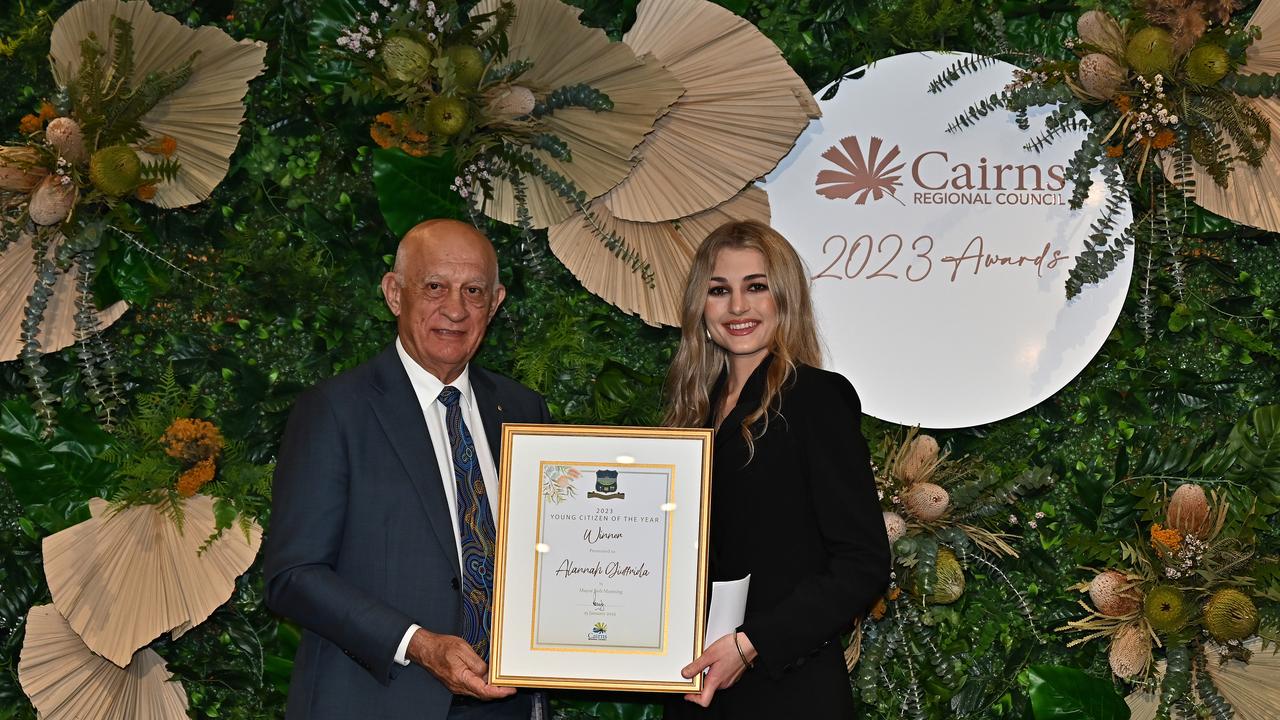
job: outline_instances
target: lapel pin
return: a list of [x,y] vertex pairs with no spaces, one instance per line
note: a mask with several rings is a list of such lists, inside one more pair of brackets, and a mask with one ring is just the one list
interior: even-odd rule
[[497,407],[497,411],[499,412],[503,412],[503,408],[501,404],[498,404]]

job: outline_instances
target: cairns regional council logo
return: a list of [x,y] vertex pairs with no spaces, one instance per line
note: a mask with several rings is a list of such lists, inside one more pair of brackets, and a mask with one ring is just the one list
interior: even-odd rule
[[[1067,205],[1068,199],[1063,192],[1066,186],[1065,169],[1062,164],[1012,163],[991,162],[987,157],[969,158],[954,157],[946,150],[931,149],[905,156],[899,144],[888,148],[882,138],[872,136],[865,149],[857,136],[846,136],[820,155],[833,166],[819,171],[815,181],[817,194],[831,200],[851,200],[859,206],[889,197],[901,205],[908,205],[899,195],[899,189],[912,205]],[[904,185],[904,176],[910,180],[911,187]]]
[[608,638],[607,629],[608,631],[607,623],[603,622],[596,622],[592,628],[588,635],[588,640],[597,641],[606,641]]

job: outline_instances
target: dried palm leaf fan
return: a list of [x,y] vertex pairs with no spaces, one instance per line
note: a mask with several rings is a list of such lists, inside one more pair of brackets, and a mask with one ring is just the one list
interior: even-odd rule
[[104,720],[122,718],[137,720],[179,720],[187,717],[187,696],[181,683],[172,681],[163,659],[153,650],[145,648],[135,653],[126,668],[120,668],[91,651],[52,604],[32,607],[27,617],[25,638],[18,665],[19,683],[43,720]]
[[[33,266],[34,253],[31,236],[24,234],[0,256],[0,363],[18,358],[22,344],[22,323],[26,301],[36,281]],[[57,278],[39,333],[40,347],[43,352],[53,352],[67,347],[77,341],[76,323],[79,271],[74,265],[69,271],[56,271]],[[115,322],[127,310],[127,304],[121,301],[95,314],[98,329],[104,328]],[[92,298],[85,297],[86,302],[92,303]]]
[[[619,183],[632,168],[635,148],[683,91],[682,85],[656,61],[639,57],[626,44],[610,41],[602,30],[583,26],[578,20],[581,10],[555,0],[515,0],[516,16],[508,31],[509,52],[502,62],[529,61],[533,66],[520,77],[519,84],[545,90],[583,83],[605,93],[613,103],[612,111],[597,113],[585,108],[560,108],[545,119],[546,132],[564,141],[571,151],[571,161],[559,161],[543,150],[530,151],[549,168],[571,181],[588,198],[598,197]],[[544,228],[562,221],[578,210],[537,177],[526,177],[527,205],[534,228]],[[494,179],[494,197],[483,209],[488,216],[508,224],[518,223],[518,207],[513,186],[505,179]],[[484,0],[472,12],[476,14],[497,10],[499,0]]]
[[639,163],[627,178],[605,196],[605,203],[614,218],[650,222],[686,217],[727,201],[753,180],[768,173],[791,150],[797,137],[820,111],[807,87],[781,56],[776,46],[751,23],[707,0],[645,0],[639,4],[636,21],[623,40],[639,54],[653,54],[687,89],[639,148]]
[[[1246,100],[1266,118],[1272,128],[1272,140],[1260,167],[1254,168],[1242,162],[1234,164],[1226,189],[1217,185],[1210,174],[1198,163],[1190,162],[1186,178],[1178,178],[1176,159],[1168,157],[1162,158],[1162,168],[1166,177],[1174,179],[1180,185],[1189,179],[1193,184],[1191,196],[1195,203],[1210,211],[1239,223],[1280,233],[1280,98],[1254,98]],[[1261,37],[1247,48],[1246,61],[1239,71],[1243,75],[1280,73],[1280,0],[1263,0],[1248,24],[1261,29]],[[1223,136],[1224,142],[1231,144],[1230,137]]]
[[[1218,692],[1233,707],[1235,720],[1274,720],[1280,707],[1280,657],[1274,644],[1264,649],[1262,638],[1256,637],[1244,643],[1245,649],[1252,653],[1248,663],[1232,659],[1222,663],[1217,660],[1218,653],[1213,645],[1208,646],[1206,668]],[[1131,711],[1131,720],[1154,720],[1159,703],[1159,693],[1136,691],[1125,697]],[[1166,663],[1160,662],[1155,673],[1161,676]]]
[[770,212],[766,191],[752,185],[725,203],[686,218],[652,223],[633,222],[612,218],[601,199],[590,205],[593,216],[605,231],[624,237],[641,257],[653,260],[654,288],[647,287],[643,277],[621,262],[600,242],[583,214],[579,213],[549,230],[550,248],[587,289],[628,313],[636,314],[651,325],[679,325],[683,290],[694,253],[705,236],[725,222],[752,219],[768,223]]
[[70,9],[53,26],[50,52],[55,80],[63,88],[78,73],[81,62],[81,42],[92,32],[113,54],[111,25],[113,16],[129,22],[133,28],[136,78],[182,65],[197,52],[189,81],[159,102],[139,123],[155,137],[167,136],[176,140],[180,169],[175,179],[158,184],[153,203],[162,208],[182,207],[206,200],[228,171],[229,160],[239,142],[239,128],[244,116],[243,100],[250,80],[263,72],[266,44],[259,41],[236,41],[220,29],[209,26],[194,29],[181,25],[175,18],[155,11],[144,1],[84,0]]
[[216,529],[212,498],[197,494],[182,503],[182,528],[158,505],[140,505],[113,512],[103,500],[95,499],[89,503],[93,518],[43,539],[44,569],[55,605],[89,648],[119,666],[126,666],[135,651],[165,632],[174,631],[174,638],[201,622],[233,594],[235,579],[251,565],[261,543],[261,529],[254,523],[248,540],[238,528],[230,529],[203,551],[199,551]]

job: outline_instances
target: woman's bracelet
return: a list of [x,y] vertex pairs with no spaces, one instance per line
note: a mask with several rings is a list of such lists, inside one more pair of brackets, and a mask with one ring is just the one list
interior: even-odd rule
[[747,659],[740,645],[739,638],[738,640],[739,633],[735,632],[733,637],[736,650],[744,666],[749,669],[754,667],[754,663]]

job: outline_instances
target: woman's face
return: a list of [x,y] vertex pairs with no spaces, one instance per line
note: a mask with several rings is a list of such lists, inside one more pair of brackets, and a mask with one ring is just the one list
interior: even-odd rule
[[765,256],[759,250],[740,248],[724,248],[716,255],[708,285],[703,319],[712,340],[736,359],[761,361],[770,348],[779,323],[777,308],[770,290],[770,280]]

